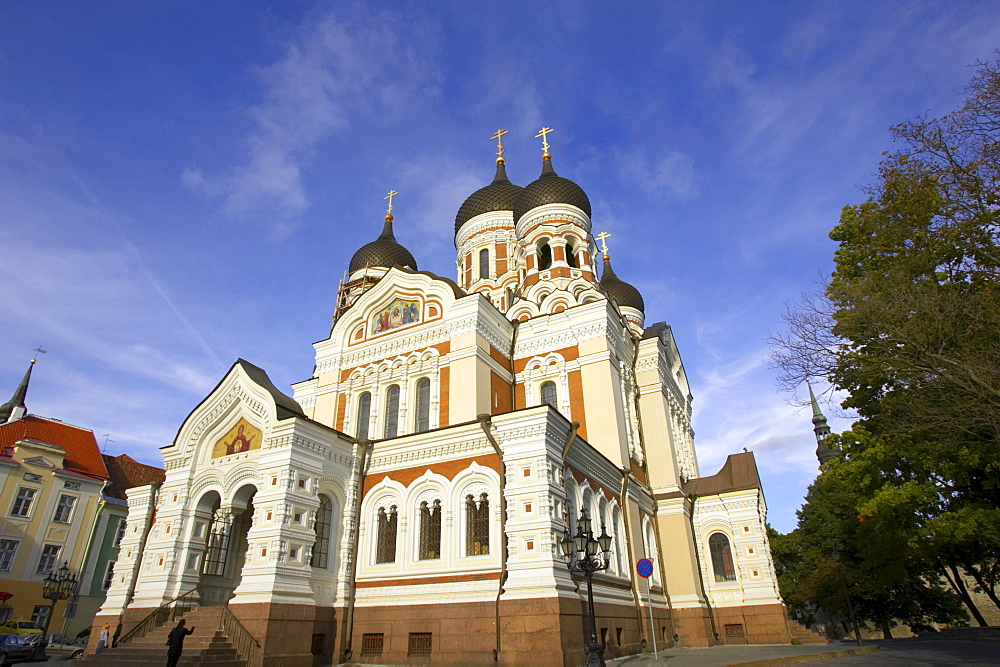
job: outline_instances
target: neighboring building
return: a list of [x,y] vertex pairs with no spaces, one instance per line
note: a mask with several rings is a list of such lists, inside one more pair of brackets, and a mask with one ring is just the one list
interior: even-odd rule
[[[163,604],[195,600],[202,606],[224,605],[260,643],[250,663],[414,662],[568,665],[582,663],[586,585],[566,569],[557,543],[575,529],[581,508],[614,539],[610,568],[594,577],[598,632],[609,656],[636,653],[649,644],[790,643],[765,530],[766,508],[752,453],[732,454],[718,474],[701,478],[694,449],[690,387],[671,329],[663,322],[647,326],[640,291],[614,275],[605,246],[600,280],[589,198],[578,185],[555,174],[546,145],[540,178],[523,188],[509,182],[501,156],[493,182],[469,196],[455,218],[458,282],[422,270],[394,236],[391,200],[380,237],[355,252],[338,296],[334,323],[327,338],[318,342],[312,376],[294,386],[294,400],[276,389],[263,370],[241,359],[183,422],[173,443],[163,448],[166,480],[130,490],[128,524],[109,595],[95,623],[113,622],[122,613],[129,629]],[[633,571],[638,558],[656,563],[649,589]]]
[[[108,474],[92,431],[55,420],[27,414],[25,400],[31,372],[30,366],[11,401],[0,407],[0,448],[0,555],[0,589],[13,595],[0,608],[0,619],[28,619],[44,625],[52,603],[42,597],[43,580],[49,572],[65,564],[76,574],[83,572],[91,533],[99,518]],[[75,613],[71,601],[56,604],[50,630],[74,634],[90,625],[96,605],[86,619]],[[64,616],[68,603],[70,618]]]

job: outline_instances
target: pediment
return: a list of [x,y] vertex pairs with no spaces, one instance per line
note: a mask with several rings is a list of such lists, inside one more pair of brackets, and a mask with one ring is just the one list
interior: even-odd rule
[[39,456],[37,457],[32,457],[24,459],[22,463],[53,469],[57,466],[55,464],[44,457]]

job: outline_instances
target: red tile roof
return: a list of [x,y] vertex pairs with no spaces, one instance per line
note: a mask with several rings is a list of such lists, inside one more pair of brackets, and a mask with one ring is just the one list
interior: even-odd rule
[[125,454],[114,456],[102,455],[109,474],[110,484],[106,491],[106,495],[126,500],[125,490],[131,488],[165,480],[165,469],[140,463]]
[[0,447],[13,447],[18,442],[25,439],[31,439],[55,446],[65,450],[64,469],[90,475],[103,479],[108,479],[108,474],[93,432],[90,430],[33,415],[26,415],[21,419],[0,426]]

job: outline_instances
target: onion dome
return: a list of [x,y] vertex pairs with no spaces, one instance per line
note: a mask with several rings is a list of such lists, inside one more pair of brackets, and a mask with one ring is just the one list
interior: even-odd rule
[[505,171],[504,159],[502,157],[497,159],[496,175],[492,183],[472,193],[461,206],[456,216],[455,225],[456,236],[464,223],[473,218],[484,213],[512,210],[524,188],[510,182]]
[[358,270],[368,267],[391,268],[392,266],[400,265],[416,271],[417,265],[411,253],[396,241],[393,234],[392,223],[394,217],[390,214],[386,214],[383,231],[377,239],[363,246],[355,252],[350,262],[348,272],[352,273]]
[[604,266],[601,279],[599,283],[602,289],[609,298],[617,301],[620,307],[630,307],[644,313],[644,301],[638,289],[617,277],[611,266],[609,257],[605,252],[604,259]]
[[591,217],[591,205],[588,197],[581,187],[571,180],[558,176],[551,165],[551,157],[546,151],[543,155],[542,173],[538,179],[525,186],[513,209],[513,215],[515,223],[531,210],[540,206],[557,203],[572,205],[585,212],[587,216]]

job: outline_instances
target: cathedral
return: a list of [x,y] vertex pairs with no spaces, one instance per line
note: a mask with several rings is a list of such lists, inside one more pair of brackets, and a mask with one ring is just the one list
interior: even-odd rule
[[[607,658],[671,646],[705,646],[722,643],[791,643],[790,628],[780,599],[765,527],[766,507],[752,452],[733,453],[715,475],[701,476],[693,443],[691,388],[670,325],[647,321],[642,294],[614,272],[603,234],[593,234],[590,201],[580,185],[556,173],[543,127],[540,176],[523,187],[508,180],[499,130],[495,177],[460,204],[455,221],[456,271],[453,279],[425,271],[393,234],[392,191],[380,235],[354,253],[338,292],[330,335],[315,343],[315,367],[287,396],[260,369],[241,358],[183,422],[173,443],[162,448],[166,481],[129,489],[127,525],[113,582],[94,627],[123,618],[126,641],[167,609],[194,615],[217,607],[220,626],[249,664],[582,664],[589,635],[587,580],[567,566],[562,550],[583,522],[609,545],[593,578],[594,634]],[[635,571],[641,558],[654,565],[646,578]]]

